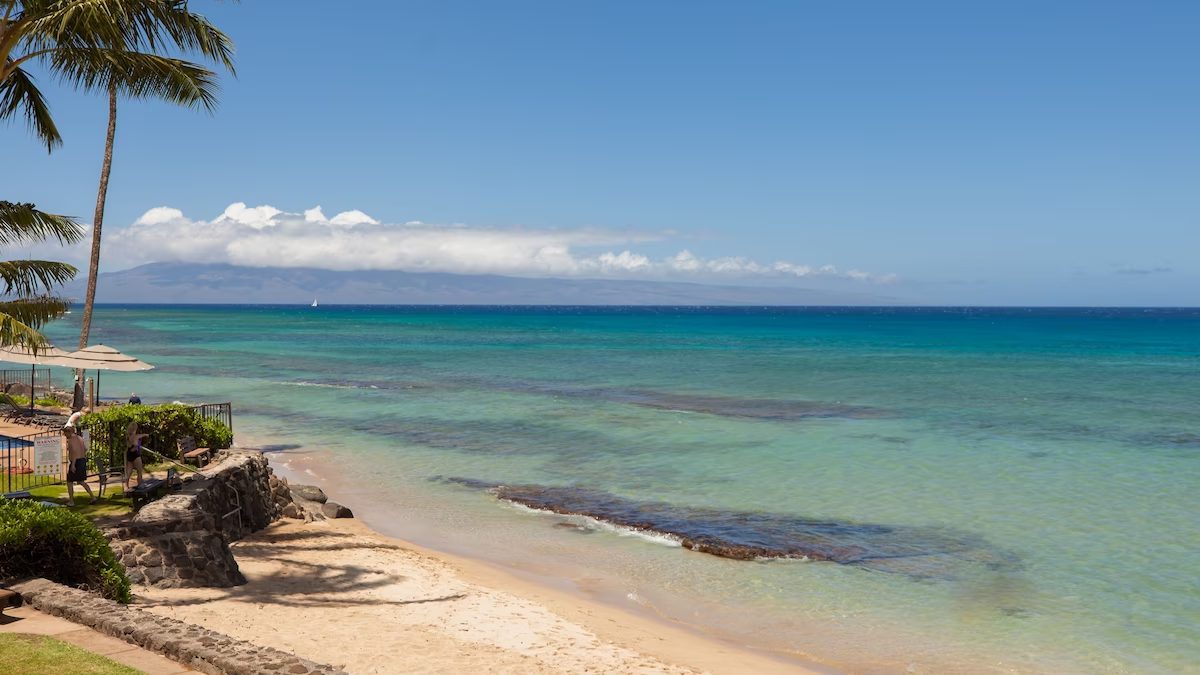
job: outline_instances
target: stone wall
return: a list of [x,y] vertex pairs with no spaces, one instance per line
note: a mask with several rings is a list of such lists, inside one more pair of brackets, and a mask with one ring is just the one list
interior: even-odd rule
[[265,527],[280,517],[290,497],[285,484],[280,491],[264,456],[257,451],[228,450],[218,453],[213,462],[196,473],[187,475],[179,491],[145,505],[128,521],[104,532],[133,583],[169,587],[226,587],[246,583],[228,544]]
[[36,579],[12,586],[25,601],[40,611],[64,618],[161,654],[198,671],[212,675],[248,675],[260,673],[278,673],[292,675],[340,675],[343,670],[270,648],[263,647],[197,626],[166,617],[156,615],[43,579]]

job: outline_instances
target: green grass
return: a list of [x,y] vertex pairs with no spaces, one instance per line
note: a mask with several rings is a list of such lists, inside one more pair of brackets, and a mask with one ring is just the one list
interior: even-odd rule
[[[118,494],[122,488],[118,479],[107,484],[104,496],[94,505],[88,504],[89,500],[86,492],[80,486],[75,486],[75,506],[70,508],[74,511],[89,518],[102,518],[127,515],[133,511],[132,499],[123,494]],[[67,492],[65,484],[31,488],[29,492],[36,498],[65,505],[67,498]],[[97,488],[92,485],[94,494]]]
[[83,675],[138,675],[141,671],[122,665],[104,657],[51,637],[16,633],[1,633],[0,638],[0,671],[8,675],[44,675],[48,673],[67,673]]
[[10,483],[10,476],[0,473],[0,492],[4,492],[24,490],[28,489],[30,485],[37,485],[45,482],[46,477],[32,474],[12,474]]
[[[120,476],[111,478],[107,484],[104,497],[95,505],[89,505],[87,493],[79,486],[75,485],[75,498],[76,506],[71,508],[75,511],[90,518],[104,518],[127,515],[133,511],[132,501],[129,497],[122,495]],[[6,476],[0,476],[0,492],[26,490],[36,498],[65,505],[67,498],[66,484],[45,485],[37,486],[34,479],[44,480],[44,477],[27,474],[12,475],[11,491]],[[166,461],[147,465],[144,469],[144,477],[149,478],[152,473],[159,478],[165,478],[168,469],[175,468],[184,473],[195,472],[195,467],[183,467]],[[94,494],[97,487],[93,480],[92,487]]]
[[[44,396],[33,401],[36,406],[51,408],[62,408],[66,407],[62,402],[55,398],[47,396]],[[27,408],[29,405],[29,397],[17,394],[9,395],[15,407],[20,408]]]

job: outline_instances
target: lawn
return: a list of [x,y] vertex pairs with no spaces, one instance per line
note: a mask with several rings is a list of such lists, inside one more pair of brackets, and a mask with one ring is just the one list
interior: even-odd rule
[[[94,505],[90,504],[87,494],[79,485],[75,486],[75,506],[69,508],[89,518],[110,518],[114,516],[127,516],[133,512],[132,500],[123,494],[120,477],[111,478],[106,487],[104,496]],[[46,485],[39,487],[27,487],[29,474],[13,476],[13,491],[26,490],[37,499],[66,505],[67,493],[65,484]],[[175,468],[185,472],[194,472],[194,468],[166,462],[151,464],[145,467],[144,478],[152,477],[165,478],[169,468]],[[0,477],[0,487],[7,491],[6,477]],[[98,486],[93,482],[91,486],[94,494]],[[25,483],[16,479],[28,479]]]
[[[87,493],[75,485],[75,501],[76,505],[70,509],[92,519],[127,515],[133,512],[132,500],[120,492],[120,481],[109,483],[102,498],[94,505],[88,504],[89,500]],[[66,485],[60,484],[29,489],[29,491],[35,498],[65,505],[67,498]],[[93,494],[97,489],[93,484]]]
[[138,675],[141,671],[124,666],[104,657],[50,637],[15,633],[2,633],[0,637],[0,671],[8,675],[44,675],[48,673],[67,673],[83,675]]

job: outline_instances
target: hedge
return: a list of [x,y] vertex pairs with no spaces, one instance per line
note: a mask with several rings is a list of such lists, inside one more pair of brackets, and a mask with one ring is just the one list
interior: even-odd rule
[[90,431],[94,440],[107,445],[111,456],[123,457],[125,446],[125,430],[131,421],[138,422],[139,432],[149,434],[150,438],[146,447],[167,457],[178,459],[178,452],[175,442],[180,436],[190,436],[194,438],[198,447],[227,448],[232,445],[233,438],[232,431],[217,419],[205,419],[192,407],[180,404],[165,404],[161,405],[124,405],[108,407],[83,416],[79,424]]
[[123,603],[130,602],[130,582],[104,537],[89,519],[66,508],[46,506],[37,501],[0,499],[0,581],[32,577],[42,577],[67,585],[99,593],[105,597]]

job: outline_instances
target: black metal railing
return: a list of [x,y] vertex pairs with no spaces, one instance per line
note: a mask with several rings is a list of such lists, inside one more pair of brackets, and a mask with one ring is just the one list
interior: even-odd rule
[[[0,468],[3,472],[0,476],[0,487],[3,493],[21,492],[33,488],[60,483],[65,480],[66,454],[61,440],[62,436],[61,431],[46,431],[19,437],[0,436]],[[42,457],[39,462],[38,451],[48,452],[50,446],[54,448],[56,461]]]
[[[33,383],[33,391],[46,393],[51,391],[51,369],[46,368],[0,369],[0,391],[6,391],[10,385],[18,384],[28,388]],[[24,395],[23,389],[20,393]]]
[[232,433],[233,429],[231,405],[230,401],[222,403],[211,403],[194,406],[192,409],[197,411],[201,418],[206,420],[215,419],[223,423]]
[[[0,493],[11,493],[64,482],[67,464],[67,457],[60,430],[51,430],[18,437],[0,436]],[[117,420],[106,425],[93,425],[88,428],[88,472],[93,475],[123,469],[125,461],[126,425]],[[165,433],[152,431],[142,442],[142,449],[150,451],[151,456],[143,459],[148,463],[162,457],[175,457],[178,438],[167,438]],[[232,430],[231,402],[198,405],[191,408],[203,419],[217,419]],[[40,445],[45,453],[49,442],[41,439],[54,439],[58,454],[57,471],[51,461],[38,465],[37,449]]]

